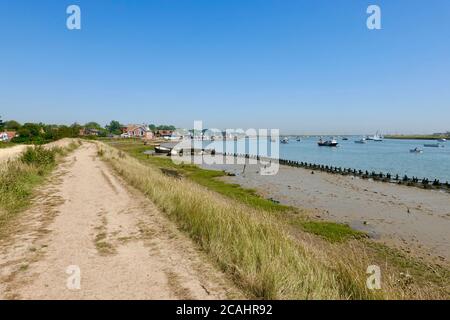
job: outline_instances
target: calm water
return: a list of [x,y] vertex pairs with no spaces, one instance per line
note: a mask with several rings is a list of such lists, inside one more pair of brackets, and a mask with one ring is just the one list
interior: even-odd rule
[[[417,140],[385,140],[381,142],[369,141],[365,144],[357,144],[353,142],[361,137],[349,137],[348,142],[338,138],[339,147],[335,148],[323,147],[318,147],[316,138],[303,138],[300,143],[291,138],[288,144],[280,144],[280,158],[348,168],[395,174],[413,176],[421,178],[438,179],[442,181],[450,181],[450,142],[442,143],[445,148],[427,148],[422,145],[429,143],[437,143],[437,141]],[[242,152],[246,146],[247,153],[256,154],[256,152],[248,152],[250,147],[248,141],[241,140],[236,143],[232,141],[223,142],[219,141],[209,143],[207,147],[214,147],[217,151],[223,152],[225,146],[226,152],[233,152],[239,148]],[[410,153],[410,149],[417,147],[425,151],[421,154]]]

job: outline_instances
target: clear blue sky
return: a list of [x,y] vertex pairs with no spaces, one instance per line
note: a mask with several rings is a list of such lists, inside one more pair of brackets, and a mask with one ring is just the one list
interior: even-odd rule
[[[191,128],[195,119],[203,120],[206,127],[229,128],[279,128],[286,133],[371,133],[379,129],[385,132],[422,133],[450,130],[450,1],[446,0],[371,0],[147,0],[72,0],[0,0],[0,115],[5,119],[53,123],[65,123],[95,121],[104,124],[113,119],[126,123],[168,123]],[[82,9],[82,31],[69,31],[66,27],[66,6],[77,3]],[[368,4],[378,4],[382,10],[382,30],[373,31],[366,29],[367,9]]]

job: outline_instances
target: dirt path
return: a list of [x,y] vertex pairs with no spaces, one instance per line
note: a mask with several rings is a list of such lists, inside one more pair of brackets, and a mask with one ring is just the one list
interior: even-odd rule
[[[33,207],[24,214],[20,232],[6,242],[0,243],[0,298],[39,299],[210,299],[236,297],[238,293],[220,272],[216,270],[196,248],[194,244],[157,210],[153,204],[136,191],[127,187],[113,174],[106,164],[96,158],[95,144],[83,143],[55,173],[50,184],[42,190]],[[81,274],[80,289],[76,289],[78,269]]]

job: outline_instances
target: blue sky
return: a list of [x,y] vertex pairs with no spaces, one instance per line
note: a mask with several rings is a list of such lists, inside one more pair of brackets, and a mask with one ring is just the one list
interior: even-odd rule
[[[279,128],[285,133],[371,133],[377,130],[394,133],[423,133],[450,130],[450,0],[398,0],[394,1],[330,0],[86,0],[79,1],[50,0],[0,0],[0,115],[5,119],[53,123],[65,123],[95,121],[104,124],[113,119],[126,123],[168,123],[190,128],[195,120],[203,120],[205,127],[230,128]],[[80,5],[82,13],[82,30],[70,32],[66,27],[66,7],[71,4]],[[382,11],[382,30],[368,30],[366,26],[368,4],[378,4]]]

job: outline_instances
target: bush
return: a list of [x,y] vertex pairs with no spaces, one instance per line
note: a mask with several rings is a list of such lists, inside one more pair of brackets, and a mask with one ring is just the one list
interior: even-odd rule
[[53,149],[49,150],[42,147],[38,146],[34,148],[32,147],[27,148],[27,149],[22,155],[20,159],[23,163],[30,165],[43,166],[49,166],[55,164],[55,157],[56,151]]

